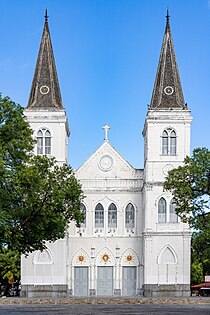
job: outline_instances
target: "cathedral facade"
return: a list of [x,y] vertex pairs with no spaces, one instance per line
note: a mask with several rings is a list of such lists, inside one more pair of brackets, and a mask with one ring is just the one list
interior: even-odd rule
[[[138,295],[151,297],[166,296],[188,296],[190,291],[190,249],[191,233],[188,225],[180,221],[175,212],[176,207],[171,193],[163,190],[163,183],[168,171],[182,164],[186,155],[190,155],[190,129],[192,118],[189,110],[185,104],[174,49],[168,14],[166,25],[153,93],[143,129],[144,145],[144,169],[135,169],[117,152],[108,139],[109,126],[105,125],[105,138],[102,144],[75,172],[84,192],[85,198],[81,206],[85,219],[78,229],[73,221],[69,227],[66,238],[47,244],[46,250],[33,252],[27,257],[22,257],[21,268],[22,296],[33,297],[101,296],[133,296]],[[33,130],[36,141],[35,153],[55,156],[60,165],[67,162],[69,127],[62,101],[51,42],[47,16],[46,14],[43,33],[28,105],[25,110],[25,115]]]

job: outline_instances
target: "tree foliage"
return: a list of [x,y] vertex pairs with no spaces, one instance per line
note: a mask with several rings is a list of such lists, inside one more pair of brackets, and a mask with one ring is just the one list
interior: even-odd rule
[[3,282],[7,283],[7,279],[11,279],[13,281],[20,278],[20,267],[19,269],[20,261],[20,254],[17,252],[4,247],[1,247],[0,256],[0,277],[1,283]]
[[25,254],[37,249],[44,249],[46,241],[54,241],[65,236],[68,225],[71,220],[75,220],[78,225],[83,217],[80,211],[80,205],[82,197],[82,192],[80,184],[77,181],[71,168],[66,165],[59,167],[54,159],[43,156],[35,156],[32,151],[34,144],[32,137],[32,131],[25,119],[23,112],[23,108],[11,101],[8,97],[4,98],[0,97],[0,244],[5,248]]

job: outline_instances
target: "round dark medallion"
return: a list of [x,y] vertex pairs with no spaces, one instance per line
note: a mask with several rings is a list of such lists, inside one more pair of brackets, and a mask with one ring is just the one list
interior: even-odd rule
[[46,85],[44,85],[40,87],[40,93],[44,95],[49,93],[49,87]]
[[173,87],[169,86],[166,86],[164,89],[164,93],[167,95],[172,95],[174,91]]

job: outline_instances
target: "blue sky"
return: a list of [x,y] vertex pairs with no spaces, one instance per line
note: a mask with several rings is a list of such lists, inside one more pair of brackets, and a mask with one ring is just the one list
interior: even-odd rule
[[13,100],[23,106],[27,104],[43,28],[45,7],[48,9],[49,24],[63,102],[68,116],[71,132],[69,143],[69,162],[74,169],[79,166],[102,144],[104,136],[102,126],[107,122],[111,127],[109,138],[111,143],[125,159],[137,168],[143,168],[143,139],[141,134],[147,110],[147,106],[150,102],[165,28],[165,17],[168,6],[171,17],[170,22],[185,100],[192,112],[193,119],[191,145],[192,149],[201,146],[210,147],[210,129],[209,125],[210,107],[210,1],[205,0],[71,0],[0,0],[1,17],[0,21],[1,37],[0,62],[0,90],[3,96],[7,95]]

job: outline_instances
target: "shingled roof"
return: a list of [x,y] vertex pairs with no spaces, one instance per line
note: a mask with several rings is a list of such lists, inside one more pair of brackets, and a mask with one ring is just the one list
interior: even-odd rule
[[27,109],[49,109],[58,110],[63,109],[62,101],[58,79],[54,57],[50,35],[48,23],[47,9],[46,11],[44,27],[41,42],[38,56],[33,80],[29,99]]
[[152,97],[149,109],[171,109],[173,108],[186,109],[186,106],[184,100],[180,78],[177,64],[176,59],[172,37],[169,21],[170,16],[167,10],[165,34],[163,40],[156,78],[153,91]]

